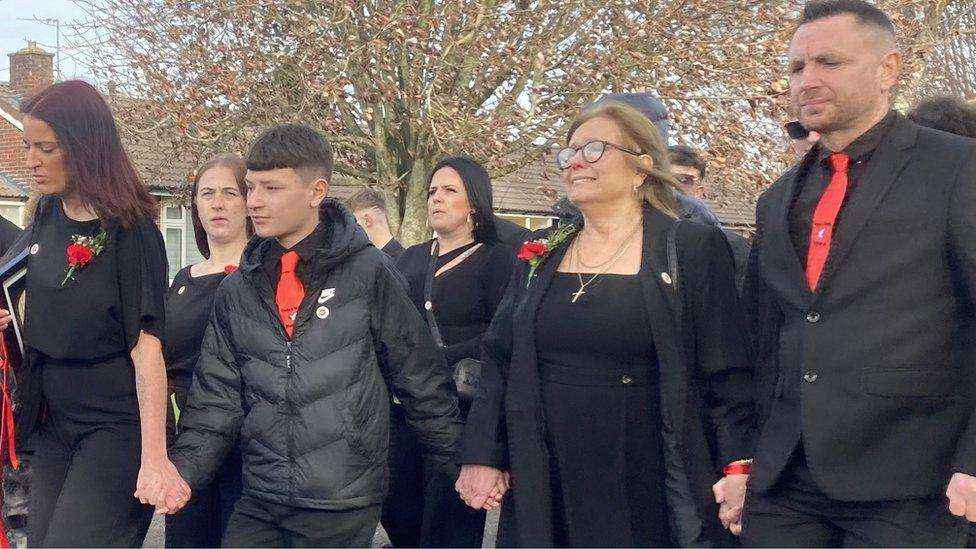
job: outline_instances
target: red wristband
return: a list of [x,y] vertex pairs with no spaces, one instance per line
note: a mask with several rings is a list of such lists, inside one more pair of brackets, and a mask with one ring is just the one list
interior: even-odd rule
[[752,460],[742,460],[731,463],[723,468],[723,473],[726,475],[748,475],[751,471]]

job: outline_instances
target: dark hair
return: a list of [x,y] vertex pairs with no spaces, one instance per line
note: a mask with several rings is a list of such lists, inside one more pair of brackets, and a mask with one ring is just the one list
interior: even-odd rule
[[674,145],[669,148],[669,157],[671,165],[689,166],[698,170],[702,181],[704,180],[707,172],[707,167],[706,163],[699,153],[694,148],[684,145]]
[[895,28],[889,17],[881,10],[874,5],[863,0],[815,0],[806,3],[797,23],[797,27],[810,22],[834,16],[849,14],[855,16],[859,23],[863,25],[872,26],[884,31],[893,36],[895,35]]
[[83,202],[91,207],[106,226],[117,223],[126,228],[140,218],[155,219],[158,214],[156,202],[147,190],[124,149],[111,111],[104,99],[92,85],[80,80],[70,80],[51,85],[26,102],[21,109],[24,114],[41,120],[52,128],[64,153],[67,184],[76,189]]
[[[210,255],[209,243],[200,219],[196,199],[200,180],[207,171],[219,167],[230,169],[233,173],[242,197],[246,197],[246,190],[245,177],[247,169],[242,158],[237,153],[227,153],[216,156],[204,163],[197,171],[191,189],[191,216],[196,244],[203,257],[209,259]],[[246,233],[248,237],[254,235],[253,224],[248,215],[246,222]]]
[[431,171],[427,181],[429,186],[434,174],[442,168],[449,167],[455,170],[459,175],[465,188],[469,202],[473,210],[472,217],[474,224],[474,237],[477,242],[492,243],[499,242],[494,221],[492,187],[490,177],[484,166],[471,157],[459,155],[444,158],[437,163]]
[[370,187],[364,187],[346,200],[346,204],[349,209],[354,212],[364,209],[371,208],[376,208],[382,211],[386,216],[387,212],[385,196],[382,192]]
[[247,170],[264,171],[282,168],[289,168],[304,172],[304,176],[308,179],[321,177],[331,182],[333,167],[333,149],[328,140],[320,133],[307,125],[299,124],[281,124],[264,131],[251,145],[245,158]]
[[938,95],[925,98],[919,101],[909,112],[907,117],[919,125],[971,138],[976,138],[976,106],[957,97],[945,95]]

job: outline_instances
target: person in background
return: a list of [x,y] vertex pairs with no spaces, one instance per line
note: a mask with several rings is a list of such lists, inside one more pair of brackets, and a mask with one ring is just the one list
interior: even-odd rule
[[[752,395],[749,344],[733,279],[733,266],[726,239],[718,228],[681,220],[664,142],[646,117],[626,104],[605,100],[583,111],[568,129],[567,146],[556,155],[569,198],[581,211],[581,221],[536,233],[546,244],[531,242],[521,249],[509,288],[484,339],[482,349],[484,395],[474,401],[457,457],[463,468],[458,483],[459,496],[474,508],[491,507],[492,492],[508,487],[493,471],[502,467],[511,470],[511,500],[501,504],[501,545],[528,547],[726,546],[730,541],[721,524],[741,510],[745,489],[744,459],[751,457]],[[674,241],[674,265],[670,265],[668,241]]]
[[251,146],[246,157],[247,206],[257,234],[247,245],[238,270],[219,285],[172,454],[180,473],[197,489],[207,485],[239,438],[243,464],[243,489],[224,534],[223,545],[232,547],[297,546],[325,547],[368,546],[374,534],[388,487],[389,383],[430,459],[446,476],[457,475],[453,459],[459,430],[456,388],[441,354],[387,257],[372,245],[346,206],[327,197],[333,168],[332,145],[317,131],[305,125],[285,124],[266,129]]
[[921,126],[927,127],[970,138],[976,138],[976,106],[957,97],[944,95],[922,98],[907,114],[908,118]]
[[799,121],[795,120],[784,125],[784,128],[790,140],[791,145],[796,154],[801,157],[805,155],[820,139],[820,133],[806,129]]
[[[161,341],[165,333],[166,254],[160,232],[153,219],[158,209],[124,150],[109,107],[92,85],[73,79],[51,85],[22,105],[27,165],[34,179],[33,187],[43,194],[33,218],[26,284],[24,340],[30,351],[18,379],[19,400],[18,437],[30,435],[33,451],[28,542],[31,547],[87,546],[140,547],[152,518],[151,502],[163,511],[181,507],[191,494],[167,456],[165,430],[167,403],[166,377]],[[0,330],[10,324],[9,312],[0,313]]]
[[[439,161],[432,170],[428,185],[428,223],[436,235],[434,239],[408,248],[396,265],[408,281],[408,293],[417,310],[425,317],[450,366],[464,359],[480,359],[481,339],[491,321],[508,284],[514,259],[513,251],[498,239],[493,212],[492,187],[488,172],[473,158],[452,155]],[[429,474],[425,493],[392,490],[385,506],[407,513],[420,506],[423,510],[423,527],[415,523],[409,529],[411,534],[397,546],[482,547],[486,512],[466,507],[454,491],[454,479]],[[395,466],[394,483],[423,477],[424,465],[414,445],[407,445]],[[406,426],[398,422],[393,429],[402,431]],[[462,417],[467,412],[467,404],[462,402]],[[404,479],[396,479],[403,472]]]
[[357,222],[363,228],[373,245],[385,253],[395,262],[402,255],[404,248],[393,236],[390,229],[385,197],[382,192],[376,189],[366,187],[357,192],[346,201],[346,205],[353,213]]
[[[170,393],[178,412],[186,407],[187,396],[218,287],[229,274],[236,270],[247,241],[253,231],[246,209],[245,164],[238,154],[224,154],[211,159],[198,169],[191,191],[191,215],[197,246],[205,261],[180,269],[171,283],[166,301],[166,345],[164,349]],[[238,451],[233,450],[219,467],[210,484],[195,491],[191,500],[180,513],[166,516],[165,547],[219,547],[231,513],[241,492],[241,459]],[[180,432],[178,422],[174,433]]]
[[[669,146],[669,157],[672,172],[679,184],[687,193],[700,199],[704,198],[707,173],[707,163],[694,148],[683,145]],[[728,240],[734,258],[736,286],[740,293],[742,291],[751,245],[748,239],[729,229],[722,228],[723,232]]]

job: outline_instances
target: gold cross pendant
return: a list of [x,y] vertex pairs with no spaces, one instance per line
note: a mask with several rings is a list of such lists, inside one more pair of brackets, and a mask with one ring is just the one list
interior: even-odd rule
[[576,303],[579,298],[584,294],[586,293],[583,288],[580,288],[580,289],[573,293],[572,303]]

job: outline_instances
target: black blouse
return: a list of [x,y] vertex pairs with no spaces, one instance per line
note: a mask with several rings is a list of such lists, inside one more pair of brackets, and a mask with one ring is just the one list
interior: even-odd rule
[[[481,337],[488,327],[507,287],[515,259],[511,249],[500,243],[483,245],[463,261],[434,279],[432,290],[432,302],[438,324],[445,346],[445,357],[451,365],[463,358],[479,358]],[[408,282],[408,294],[422,316],[426,317],[424,305],[424,284],[429,263],[432,240],[408,248],[399,259],[397,266]],[[438,257],[437,269],[451,261],[470,248],[473,244],[452,251]]]
[[164,354],[170,387],[184,390],[188,390],[200,352],[203,338],[208,323],[217,289],[227,275],[223,272],[192,277],[189,266],[179,271],[172,282],[166,297],[166,325]]
[[46,197],[38,203],[26,282],[25,343],[32,349],[56,359],[95,361],[128,354],[135,346],[142,330],[162,339],[164,334],[164,297],[166,289],[167,265],[164,245],[160,231],[151,219],[140,219],[127,228],[112,226],[105,229],[108,235],[103,251],[62,286],[67,272],[67,249],[75,235],[93,236],[100,230],[100,220],[76,221],[66,217],[60,198]]

